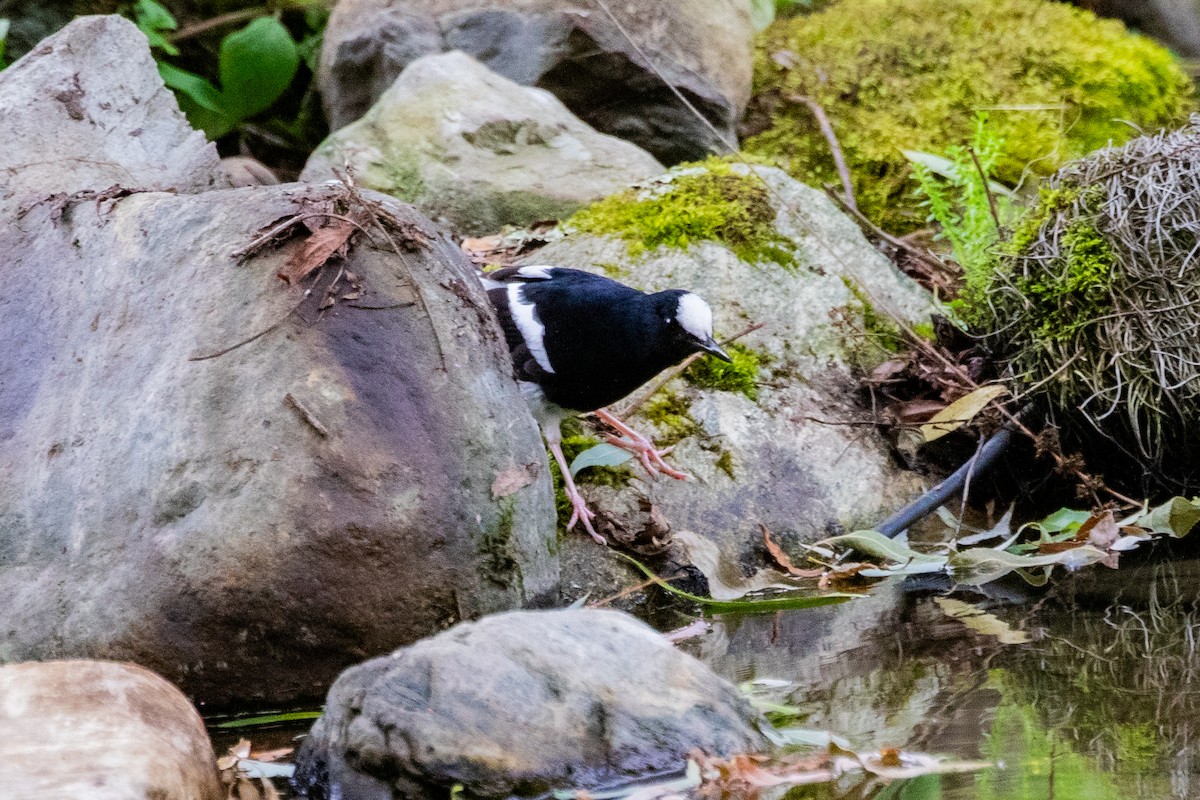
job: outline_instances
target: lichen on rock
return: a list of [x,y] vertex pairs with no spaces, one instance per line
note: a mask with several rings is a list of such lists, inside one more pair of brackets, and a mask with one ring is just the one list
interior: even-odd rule
[[815,186],[838,181],[829,148],[809,110],[796,96],[809,96],[825,107],[853,175],[859,207],[871,218],[892,230],[910,230],[923,224],[926,214],[910,191],[909,168],[901,149],[936,152],[969,138],[976,110],[986,107],[1004,145],[997,167],[998,179],[1015,184],[1027,169],[1045,176],[1069,160],[1111,143],[1124,143],[1138,132],[1182,123],[1193,101],[1192,83],[1171,52],[1147,39],[1127,32],[1121,23],[1098,18],[1070,5],[1042,0],[999,0],[983,4],[969,0],[845,0],[819,14],[777,22],[760,37],[756,61],[756,95],[751,116],[761,131],[746,142],[747,151],[780,159],[792,175]]

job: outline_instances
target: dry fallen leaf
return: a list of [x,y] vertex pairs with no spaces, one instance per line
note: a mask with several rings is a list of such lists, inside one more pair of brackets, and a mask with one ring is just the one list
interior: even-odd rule
[[313,231],[283,267],[277,272],[277,276],[286,281],[289,285],[293,285],[323,265],[336,253],[346,246],[350,238],[357,228],[352,222],[342,219],[331,219],[328,224]]
[[936,414],[920,427],[926,442],[931,442],[961,427],[975,417],[992,401],[1009,391],[998,383],[980,387],[955,401]]
[[790,558],[772,539],[766,526],[760,522],[759,526],[762,533],[767,550],[778,565],[792,576],[809,578],[822,576],[825,572],[824,568],[802,569],[795,567]]

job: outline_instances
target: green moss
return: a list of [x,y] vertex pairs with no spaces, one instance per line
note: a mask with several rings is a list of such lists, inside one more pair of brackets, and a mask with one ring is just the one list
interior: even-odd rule
[[720,455],[716,461],[715,466],[726,474],[731,480],[736,480],[734,472],[734,463],[731,451],[727,450],[722,450]]
[[820,14],[777,22],[761,35],[756,55],[755,106],[771,113],[767,129],[746,141],[746,150],[776,158],[796,177],[816,186],[838,181],[829,148],[807,106],[787,98],[797,95],[812,96],[828,114],[853,176],[858,204],[868,217],[892,231],[908,231],[924,225],[926,214],[911,191],[910,168],[900,149],[939,153],[970,138],[977,110],[986,108],[1002,147],[995,169],[1000,180],[1016,184],[1026,169],[1047,175],[1069,160],[1108,144],[1125,142],[1141,130],[1153,130],[1182,123],[1193,106],[1193,86],[1173,55],[1148,39],[1128,33],[1120,22],[1105,20],[1067,4],[1035,0],[843,0]]
[[499,585],[506,586],[512,582],[514,577],[520,582],[520,563],[516,555],[514,540],[514,528],[516,497],[509,496],[500,500],[500,511],[495,527],[480,538],[477,545],[482,574]]
[[[848,277],[842,277],[843,284],[848,288],[860,305],[863,329],[872,344],[887,354],[898,353],[904,346],[904,333],[891,318],[879,313],[861,287]],[[932,335],[932,324],[929,328]]]
[[1113,731],[1115,740],[1114,755],[1126,770],[1147,772],[1155,768],[1162,754],[1155,725],[1148,723],[1115,724]]
[[668,390],[662,390],[643,406],[640,415],[656,425],[661,433],[655,437],[655,444],[660,447],[671,446],[702,431],[701,427],[690,415],[690,400]]
[[715,241],[728,247],[742,260],[753,263],[768,261],[791,267],[795,261],[791,242],[776,231],[774,224],[776,215],[766,185],[755,175],[738,172],[726,161],[713,157],[703,162],[677,167],[663,180],[642,188],[632,188],[608,197],[576,213],[563,224],[566,229],[595,234],[617,236],[627,243],[629,255],[635,256],[658,247],[685,248],[697,241]]
[[[562,449],[568,465],[582,452],[600,443],[599,439],[584,432],[582,422],[577,418],[569,418],[562,424]],[[575,477],[576,483],[623,487],[633,475],[632,470],[627,465],[613,467],[592,466],[582,470]]]
[[931,342],[936,341],[936,334],[932,322],[919,322],[912,325],[912,329],[915,334],[923,339]]
[[[999,264],[1001,269],[986,297],[962,308],[964,318],[972,322],[991,318],[989,327],[1008,330],[1005,337],[1036,341],[1069,341],[1082,328],[1109,310],[1115,257],[1109,244],[1095,226],[1090,209],[1103,200],[1103,190],[1096,185],[1085,191],[1066,186],[1041,191],[1038,203],[1016,225],[1012,234],[1002,247],[1002,255],[1010,257]],[[1050,225],[1060,226],[1053,257],[1036,259],[1037,268],[1008,274],[1043,234],[1043,229]],[[1033,329],[1011,330],[1013,320],[1028,320]],[[1016,294],[996,291],[1003,285],[1011,285]]]
[[714,358],[703,358],[695,362],[682,375],[687,381],[700,388],[721,390],[741,393],[753,401],[757,401],[757,381],[760,364],[764,361],[765,356],[745,346],[733,344],[726,349],[732,361],[728,363]]

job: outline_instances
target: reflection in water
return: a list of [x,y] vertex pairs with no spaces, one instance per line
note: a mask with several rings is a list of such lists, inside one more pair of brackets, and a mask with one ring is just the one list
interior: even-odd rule
[[1044,800],[1200,797],[1200,748],[1192,732],[1200,722],[1197,696],[1200,566],[1190,561],[1059,576],[1051,594],[1019,604],[1001,605],[960,593],[1031,636],[1028,644],[1006,645],[947,616],[931,595],[906,594],[900,581],[878,586],[869,599],[836,606],[763,616],[718,618],[711,634],[685,647],[733,681],[782,679],[771,699],[799,708],[804,715],[793,724],[832,730],[866,751],[891,746],[996,762],[1002,766],[972,775],[933,776],[869,790],[811,786],[788,794],[789,799],[846,797]]

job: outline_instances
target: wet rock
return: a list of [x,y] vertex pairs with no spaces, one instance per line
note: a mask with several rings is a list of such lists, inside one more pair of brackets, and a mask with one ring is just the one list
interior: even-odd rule
[[685,96],[727,142],[736,140],[734,126],[749,99],[752,65],[752,28],[748,4],[731,0],[662,0],[611,5],[620,27],[592,3],[550,0],[503,4],[476,0],[340,0],[326,28],[318,80],[330,125],[336,129],[360,118],[409,63],[425,55],[450,50],[461,50],[510,80],[551,91],[575,114],[598,130],[634,142],[667,164],[699,158],[722,147],[716,134],[677,98],[676,91]]
[[[0,472],[13,477],[0,485],[0,626],[6,631],[4,658],[20,660],[66,655],[129,659],[153,667],[205,702],[283,701],[316,694],[347,664],[419,638],[459,619],[530,602],[556,586],[553,510],[544,450],[514,384],[500,334],[469,266],[454,243],[415,212],[381,195],[370,195],[390,217],[397,254],[380,231],[352,247],[347,259],[290,288],[277,277],[300,243],[238,263],[230,255],[282,220],[347,202],[334,186],[317,189],[292,184],[181,196],[148,192],[105,203],[42,204],[0,235],[10,289],[0,301],[0,333],[10,345],[0,372]],[[338,274],[337,304],[322,309]]]
[[181,692],[161,677],[133,665],[92,661],[55,661],[0,666],[0,758],[4,782],[0,795],[27,800],[219,800],[224,797],[216,771],[214,755],[201,718]]
[[554,789],[581,788],[591,791],[656,772],[681,772],[690,749],[722,754],[764,750],[763,721],[737,690],[697,661],[677,651],[652,629],[620,612],[582,609],[545,612],[512,612],[464,625],[344,672],[330,691],[325,712],[298,753],[297,785],[311,798],[386,798],[442,795],[459,783],[466,798],[534,797]]
[[658,161],[632,144],[596,132],[573,116],[563,105],[543,90],[522,87],[493,73],[466,55],[458,52],[427,57],[412,63],[362,119],[334,133],[313,153],[300,178],[320,182],[349,165],[357,184],[382,191],[409,202],[460,233],[475,234],[492,232],[507,224],[526,225],[541,220],[563,218],[589,202],[661,171]]
[[[58,164],[46,196],[0,205],[0,239],[8,288],[0,297],[0,476],[0,661],[87,657],[129,660],[154,668],[204,703],[285,702],[321,694],[344,666],[428,635],[456,621],[556,594],[553,503],[541,439],[513,383],[504,341],[471,268],[454,242],[411,208],[382,195],[292,184],[186,194],[140,191],[144,179],[178,178],[181,189],[199,188],[199,171],[171,172],[178,136],[144,135],[146,170],[110,189],[120,170],[97,177],[91,143],[64,134],[59,145],[25,157]],[[330,230],[311,233],[333,214],[357,216],[364,230],[325,266],[291,286],[277,275]],[[42,127],[30,115],[0,115],[0,138],[24,147],[19,134],[57,123],[61,104],[47,103]],[[96,88],[118,117],[135,104],[115,87]],[[60,38],[104,26],[123,32],[125,23],[91,19],[72,25]],[[157,77],[149,54],[131,49],[122,56]],[[269,229],[264,246],[240,261],[233,256]],[[127,88],[150,81],[112,70]],[[78,107],[97,109],[86,83]],[[15,186],[36,186],[14,169]],[[12,78],[0,72],[0,97]],[[96,116],[97,127],[121,125]],[[68,166],[80,163],[77,184]]]
[[[716,556],[695,539],[676,535],[695,563],[710,574],[719,567],[744,576],[765,558],[760,522],[786,547],[873,524],[920,493],[921,480],[898,466],[883,435],[859,422],[872,416],[860,397],[860,376],[888,358],[897,332],[889,314],[915,327],[927,326],[932,305],[928,294],[865,241],[858,227],[820,192],[768,167],[733,166],[731,174],[752,181],[733,192],[766,203],[777,239],[761,245],[758,264],[740,259],[726,243],[693,240],[686,248],[660,246],[630,255],[644,241],[621,239],[621,233],[637,234],[629,226],[611,234],[574,232],[536,252],[527,261],[595,270],[651,292],[677,286],[695,291],[713,306],[717,339],[735,334],[758,322],[765,326],[738,340],[732,348],[740,362],[734,370],[714,374],[712,361],[672,382],[641,405],[631,424],[676,447],[669,458],[698,481],[644,480],[640,470],[625,487],[586,485],[583,490],[601,516],[601,530],[618,540],[637,532],[647,507],[658,511],[677,535],[682,530],[716,545]],[[642,186],[643,199],[681,190],[683,176],[703,174],[701,168],[687,168]],[[623,198],[619,206],[637,217],[637,199]],[[791,254],[791,264],[777,263],[780,252]],[[737,186],[729,174],[717,186]],[[619,414],[628,402],[614,406]]]
[[4,145],[0,150],[0,204],[23,204],[58,193],[105,189],[117,185],[129,188],[198,192],[221,185],[216,148],[199,132],[190,129],[171,92],[163,85],[143,34],[129,21],[118,16],[79,17],[0,74],[0,105]]

